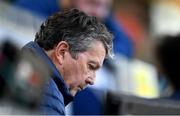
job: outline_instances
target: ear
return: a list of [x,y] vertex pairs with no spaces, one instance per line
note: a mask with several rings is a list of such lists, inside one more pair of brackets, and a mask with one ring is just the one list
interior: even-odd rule
[[69,44],[67,42],[63,41],[62,41],[60,42],[59,42],[55,49],[55,55],[60,64],[62,64],[64,59],[65,53],[68,52],[69,52]]

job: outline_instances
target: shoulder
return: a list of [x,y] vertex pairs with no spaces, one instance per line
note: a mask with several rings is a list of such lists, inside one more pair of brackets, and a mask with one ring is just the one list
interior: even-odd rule
[[56,83],[52,80],[54,79],[50,79],[48,84],[45,86],[43,94],[43,98],[40,106],[40,112],[42,112],[42,113],[47,115],[48,114],[61,114],[61,115],[65,114],[65,110],[64,99],[61,93],[58,89]]

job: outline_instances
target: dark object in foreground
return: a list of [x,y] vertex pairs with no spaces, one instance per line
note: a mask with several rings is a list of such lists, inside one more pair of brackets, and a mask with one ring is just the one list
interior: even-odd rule
[[125,95],[121,94],[117,94],[109,92],[107,96],[107,98],[105,106],[105,114],[122,115],[175,115],[180,114],[180,103],[179,101],[164,99],[149,99],[141,98],[133,96]]
[[0,46],[0,98],[1,104],[2,102],[4,103],[13,104],[16,106],[23,107],[29,109],[33,109],[37,107],[40,103],[42,96],[42,92],[44,84],[48,81],[49,72],[45,65],[40,59],[36,58],[35,58],[31,55],[26,53],[20,54],[21,53],[19,48],[14,44],[9,41],[4,41]]

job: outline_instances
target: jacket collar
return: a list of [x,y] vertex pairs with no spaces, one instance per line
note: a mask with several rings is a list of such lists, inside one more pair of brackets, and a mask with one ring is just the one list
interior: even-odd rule
[[64,101],[65,105],[66,105],[73,100],[73,96],[70,93],[67,87],[67,86],[64,81],[61,75],[58,71],[55,66],[51,60],[40,46],[35,42],[30,42],[24,46],[23,49],[24,50],[30,50],[34,54],[38,56],[44,60],[46,62],[50,69],[52,73],[51,72],[51,76],[55,82],[59,90],[62,94],[64,98]]

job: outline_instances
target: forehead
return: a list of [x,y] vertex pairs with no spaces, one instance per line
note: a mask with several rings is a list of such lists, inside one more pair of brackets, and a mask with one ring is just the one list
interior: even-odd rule
[[106,55],[106,53],[103,43],[99,41],[94,41],[93,43],[92,41],[91,48],[89,48],[86,52],[80,53],[81,58],[82,57],[86,57],[87,61],[91,61],[96,62],[100,65],[102,65],[105,57]]

